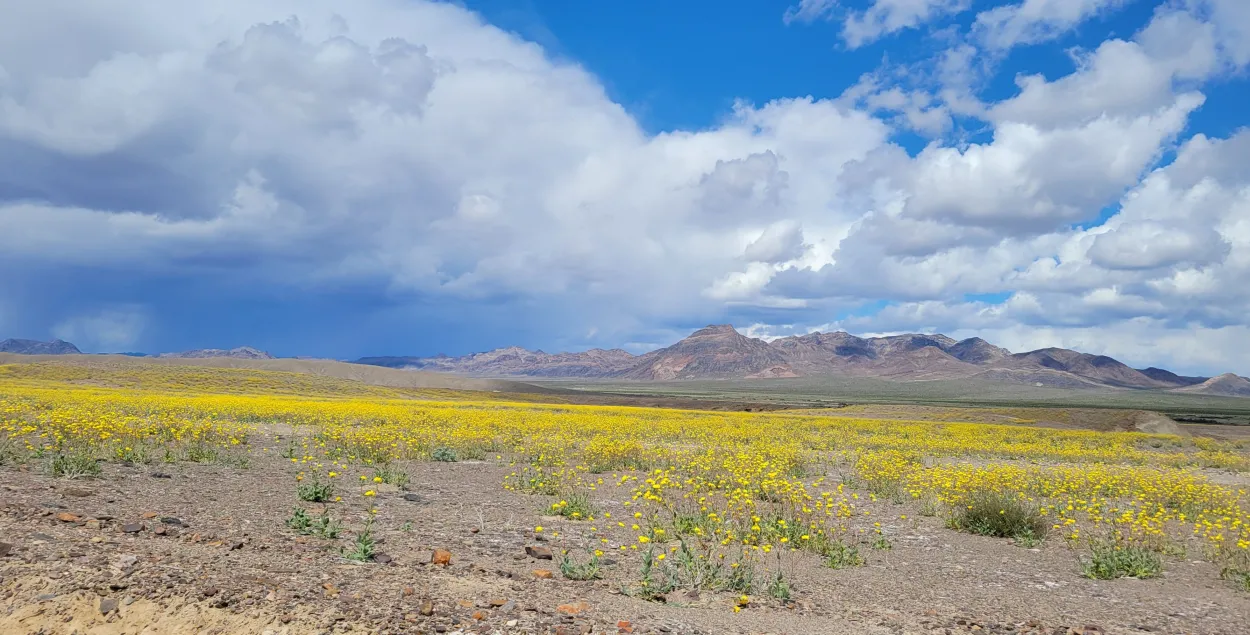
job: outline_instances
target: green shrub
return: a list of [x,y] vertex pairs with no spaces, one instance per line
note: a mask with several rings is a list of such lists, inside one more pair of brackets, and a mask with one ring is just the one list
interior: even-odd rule
[[50,461],[49,470],[53,476],[71,479],[94,477],[100,475],[102,471],[98,461],[90,455],[78,453],[56,454]]
[[458,461],[458,457],[456,451],[450,447],[440,446],[431,451],[431,456],[432,460],[440,462],[454,462]]
[[1086,578],[1105,580],[1127,577],[1138,578],[1156,578],[1162,572],[1163,566],[1161,557],[1153,551],[1137,545],[1126,545],[1110,541],[1101,541],[1093,544],[1091,558],[1083,566],[1083,574]]
[[987,490],[970,492],[962,504],[955,507],[949,523],[953,528],[979,535],[1012,538],[1021,544],[1032,546],[1041,541],[1046,535],[1048,524],[1037,504],[1009,493]]

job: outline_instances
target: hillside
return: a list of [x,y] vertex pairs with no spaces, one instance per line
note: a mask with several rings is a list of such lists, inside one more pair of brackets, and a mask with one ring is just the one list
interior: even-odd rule
[[5,353],[29,355],[49,355],[80,354],[81,352],[76,346],[68,342],[58,339],[48,342],[24,339],[6,339],[0,342],[0,353]]
[[552,354],[513,346],[459,357],[368,357],[356,361],[361,364],[482,376],[508,376],[577,379],[614,379],[652,381],[816,377],[858,377],[908,381],[976,379],[990,382],[1068,389],[1185,390],[1199,394],[1248,397],[1235,374],[1211,385],[1206,377],[1185,377],[1160,368],[1135,369],[1111,357],[1052,347],[1017,354],[977,337],[959,340],[940,334],[908,334],[880,337],[859,337],[845,332],[815,333],[766,341],[744,336],[729,325],[713,325],[701,329],[672,345],[638,356],[619,349]]

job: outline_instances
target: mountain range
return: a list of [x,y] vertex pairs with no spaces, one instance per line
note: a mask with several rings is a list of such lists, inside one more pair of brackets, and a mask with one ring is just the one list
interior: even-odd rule
[[711,325],[672,345],[639,356],[620,349],[593,349],[578,353],[549,353],[511,347],[457,357],[365,357],[356,361],[362,364],[486,376],[617,379],[649,381],[807,377],[838,375],[909,381],[973,378],[1063,388],[1115,388],[1175,391],[1198,394],[1250,397],[1250,380],[1230,373],[1213,378],[1182,376],[1160,368],[1135,369],[1110,357],[1051,347],[1017,354],[978,338],[958,340],[939,334],[913,334],[862,338],[845,332],[815,333],[766,341],[742,335],[729,325]]
[[[902,381],[968,379],[1060,388],[1110,388],[1171,391],[1179,393],[1240,397],[1250,397],[1250,379],[1229,373],[1213,377],[1184,376],[1156,367],[1135,369],[1110,357],[1051,347],[1017,354],[976,337],[958,340],[939,334],[909,334],[881,337],[858,337],[845,332],[815,333],[766,341],[742,335],[729,325],[712,325],[698,330],[673,345],[637,356],[621,349],[595,349],[574,353],[549,353],[512,346],[458,357],[439,355],[432,357],[364,357],[354,363],[406,370],[420,370],[489,377],[575,378],[652,381],[850,376]],[[34,355],[81,354],[80,350],[68,341],[0,340],[0,352]],[[269,360],[276,359],[268,353],[248,346],[231,349],[200,349],[152,356],[157,358]]]

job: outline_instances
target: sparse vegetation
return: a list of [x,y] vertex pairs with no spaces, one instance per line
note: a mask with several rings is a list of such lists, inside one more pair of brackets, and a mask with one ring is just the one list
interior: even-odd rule
[[1139,545],[1125,544],[1116,541],[1100,540],[1091,545],[1091,556],[1084,564],[1083,575],[1091,579],[1108,580],[1126,577],[1141,578],[1153,578],[1161,574],[1163,569],[1162,559],[1158,553]]
[[98,461],[88,454],[76,452],[54,454],[49,463],[49,472],[56,477],[71,479],[94,477],[100,475],[102,470]]
[[1046,536],[1048,525],[1039,505],[1020,494],[996,490],[980,489],[970,492],[955,505],[950,521],[954,528],[980,535],[1009,538],[1024,546],[1034,546]]

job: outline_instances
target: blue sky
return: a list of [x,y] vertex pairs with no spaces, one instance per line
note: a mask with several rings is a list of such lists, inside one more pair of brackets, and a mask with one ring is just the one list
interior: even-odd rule
[[147,0],[117,0],[84,9],[69,0],[1,1],[0,95],[0,337],[65,338],[90,351],[159,351],[251,345],[282,355],[460,354],[514,344],[551,351],[620,346],[636,352],[666,345],[705,323],[729,322],[761,338],[837,328],[863,334],[927,331],[981,337],[1015,350],[1062,345],[1185,372],[1250,371],[1250,289],[1250,138],[1241,108],[1250,96],[1250,5],[1239,0],[835,0],[598,3],[531,0],[367,0],[347,6],[326,0],[227,1],[188,8]]

